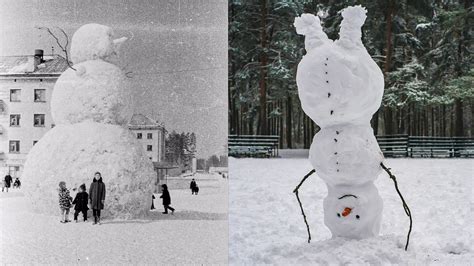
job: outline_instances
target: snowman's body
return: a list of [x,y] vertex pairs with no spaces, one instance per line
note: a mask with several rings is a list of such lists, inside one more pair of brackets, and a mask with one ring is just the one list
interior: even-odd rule
[[59,207],[57,189],[59,181],[65,181],[68,188],[76,188],[84,182],[88,189],[95,172],[101,172],[106,185],[105,216],[117,218],[131,218],[143,215],[150,205],[150,196],[154,189],[155,175],[152,164],[132,133],[126,127],[132,115],[132,107],[131,92],[124,75],[118,67],[108,61],[117,55],[117,45],[124,39],[112,40],[112,30],[108,27],[96,24],[87,24],[77,30],[72,39],[71,55],[75,70],[69,68],[60,76],[54,87],[51,103],[52,116],[56,124],[33,148],[28,155],[22,177],[25,181],[25,191],[32,200],[34,209],[38,212],[56,214]]
[[331,230],[333,237],[337,236],[360,239],[377,235],[379,231],[383,205],[377,190],[373,183],[380,173],[383,157],[370,125],[370,119],[380,106],[383,93],[384,82],[382,72],[364,48],[360,38],[360,28],[365,20],[365,9],[358,6],[346,8],[342,13],[343,19],[340,34],[340,39],[336,41],[329,40],[322,30],[318,17],[308,14],[304,14],[295,20],[297,32],[306,36],[305,42],[307,53],[298,65],[297,76],[298,91],[303,110],[321,129],[315,136],[311,145],[309,159],[318,174],[328,185],[328,195],[324,201],[325,224]]

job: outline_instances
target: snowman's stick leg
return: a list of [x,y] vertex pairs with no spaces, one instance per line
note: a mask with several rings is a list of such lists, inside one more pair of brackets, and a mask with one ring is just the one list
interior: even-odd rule
[[397,192],[402,201],[405,212],[409,218],[410,222],[409,230],[407,236],[407,240],[405,248],[405,252],[407,250],[409,242],[409,240],[412,228],[412,221],[411,212],[402,195],[398,187],[397,181],[395,176],[391,173],[390,169],[386,167],[383,163],[380,163],[381,167],[386,171],[389,176],[393,181]]
[[311,237],[309,226],[308,222],[307,221],[306,216],[304,212],[302,204],[299,198],[298,191],[298,190],[307,178],[315,172],[315,170],[313,169],[306,175],[304,177],[300,182],[297,187],[293,190],[293,193],[295,193],[297,199],[303,216],[305,224],[306,224],[308,235],[308,243],[310,243]]

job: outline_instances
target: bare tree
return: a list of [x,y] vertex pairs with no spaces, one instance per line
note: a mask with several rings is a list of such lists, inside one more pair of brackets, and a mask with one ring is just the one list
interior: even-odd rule
[[69,38],[65,31],[62,29],[58,27],[56,27],[64,36],[66,41],[65,45],[62,45],[58,37],[54,34],[50,28],[46,27],[35,27],[40,30],[45,30],[50,35],[54,38],[57,44],[63,52],[64,52],[66,61],[69,67],[75,71],[77,70],[71,65],[71,64],[69,60],[69,55],[67,49],[67,48],[69,44]]

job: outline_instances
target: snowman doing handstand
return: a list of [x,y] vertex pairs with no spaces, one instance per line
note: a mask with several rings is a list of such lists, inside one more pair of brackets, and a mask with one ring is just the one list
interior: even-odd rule
[[[324,201],[324,221],[332,233],[333,237],[344,237],[358,239],[372,237],[378,235],[381,222],[383,203],[373,182],[385,167],[382,163],[384,159],[370,125],[370,119],[380,106],[383,94],[384,84],[383,74],[366,50],[361,41],[361,29],[366,17],[366,10],[360,6],[345,8],[342,13],[343,20],[341,24],[339,40],[331,41],[323,31],[318,17],[308,13],[296,18],[294,24],[298,34],[305,35],[305,46],[307,53],[299,63],[296,78],[301,105],[304,111],[321,129],[314,137],[309,154],[309,159],[317,173],[327,184],[328,194]],[[294,191],[299,202],[298,189],[307,177],[315,172],[314,169],[305,177]],[[307,225],[308,233],[310,242],[309,226]],[[306,224],[306,218],[301,207]],[[406,206],[407,215],[410,212]]]

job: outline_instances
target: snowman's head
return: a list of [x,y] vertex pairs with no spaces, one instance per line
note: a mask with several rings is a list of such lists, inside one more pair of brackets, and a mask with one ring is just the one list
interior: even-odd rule
[[105,61],[109,61],[117,55],[120,46],[127,38],[123,37],[115,40],[113,38],[113,30],[108,26],[97,24],[86,24],[79,28],[74,34],[72,38],[71,49],[71,58],[74,64],[77,64],[85,61],[92,60],[101,59]]
[[375,236],[379,233],[383,204],[378,192],[372,182],[366,185],[354,187],[346,186],[329,188],[328,196],[324,201],[325,223],[331,231],[334,237],[343,237],[359,239]]

